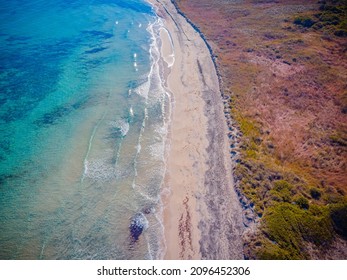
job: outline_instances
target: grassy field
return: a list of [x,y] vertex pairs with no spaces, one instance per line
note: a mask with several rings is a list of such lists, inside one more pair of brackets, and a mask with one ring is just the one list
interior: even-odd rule
[[245,258],[280,259],[347,258],[347,115],[347,0],[318,1],[278,0],[180,0],[175,2],[188,18],[202,31],[213,50],[223,83],[223,92],[231,96],[231,114],[242,134],[239,150],[240,158],[234,175],[241,195],[246,197],[247,205],[255,213],[257,224],[256,230],[245,234]]

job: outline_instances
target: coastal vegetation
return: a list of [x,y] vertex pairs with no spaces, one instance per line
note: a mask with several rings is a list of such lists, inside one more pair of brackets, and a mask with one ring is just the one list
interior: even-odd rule
[[[223,94],[230,96],[231,114],[241,136],[237,145],[236,169],[234,174],[240,199],[246,212],[253,214],[247,216],[249,228],[244,237],[244,253],[246,258],[279,259],[346,258],[347,238],[347,178],[346,174],[347,160],[347,36],[347,0],[308,1],[290,0],[252,0],[236,1],[180,0],[175,2],[182,11],[204,34],[213,51],[222,83]],[[256,224],[255,230],[251,226],[252,222]]]
[[320,4],[318,13],[317,11],[310,12],[303,15],[296,16],[294,20],[294,24],[300,25],[307,28],[312,28],[318,30],[322,30],[340,37],[347,37],[347,1],[343,0],[334,0],[326,1],[322,0],[318,2]]

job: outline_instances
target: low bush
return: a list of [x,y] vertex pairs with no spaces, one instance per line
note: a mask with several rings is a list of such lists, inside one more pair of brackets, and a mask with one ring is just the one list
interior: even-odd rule
[[305,210],[309,209],[309,202],[306,198],[302,197],[298,198],[295,202],[301,209],[305,209]]
[[294,24],[299,25],[304,27],[309,28],[315,24],[316,22],[312,19],[309,17],[305,17],[299,16],[294,19]]
[[[312,210],[305,210],[298,207],[298,206],[282,202],[268,209],[264,217],[265,221],[264,233],[272,243],[271,250],[263,248],[258,251],[259,257],[266,258],[302,259],[307,257],[306,253],[302,250],[304,241],[313,243],[319,246],[329,244],[333,238],[333,229],[328,209],[324,206],[319,206],[315,205]],[[342,219],[337,219],[340,226],[341,226]],[[340,217],[344,217],[345,213],[344,211]]]
[[275,199],[276,198],[280,198],[276,201],[291,202],[292,196],[291,191],[293,187],[293,186],[286,181],[284,180],[274,181],[274,186],[272,190],[270,192],[271,196]]
[[317,189],[315,188],[311,188],[310,190],[310,194],[313,199],[318,200],[319,200],[321,196],[321,192]]
[[343,203],[332,206],[331,207],[330,214],[333,224],[334,228],[338,234],[345,238],[346,240],[347,236],[347,203],[341,204]]

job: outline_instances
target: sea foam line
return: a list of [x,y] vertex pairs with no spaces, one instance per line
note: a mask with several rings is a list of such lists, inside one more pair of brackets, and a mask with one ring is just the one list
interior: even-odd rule
[[[158,77],[160,81],[160,85],[163,90],[160,98],[161,100],[162,116],[163,128],[162,140],[164,143],[164,149],[162,157],[164,170],[163,171],[165,175],[167,168],[167,159],[169,151],[169,144],[168,133],[171,120],[172,108],[171,109],[173,99],[171,98],[173,97],[170,91],[166,89],[165,82],[164,71],[159,71],[160,66],[159,62],[162,58],[164,61],[163,54],[159,51],[160,45],[159,47],[158,37],[160,41],[160,30],[165,29],[168,33],[170,39],[170,43],[173,51],[174,51],[174,47],[173,42],[171,35],[168,30],[164,26],[163,22],[159,17],[158,20],[150,26],[148,27],[148,31],[152,34],[151,55],[152,59],[155,61],[157,68],[156,67]],[[165,255],[167,249],[166,240],[164,232],[163,213],[163,192],[168,189],[163,190],[164,184],[164,180],[165,176],[164,175],[162,181],[160,185],[160,191],[157,203],[159,210],[155,215],[156,219],[160,225],[160,229],[161,242],[160,251],[156,253],[156,258],[163,258]],[[165,101],[169,102],[168,103],[167,109],[165,105]],[[154,70],[152,67],[152,73]]]
[[[151,34],[152,40],[150,47],[151,67],[148,75],[146,84],[145,88],[150,90],[153,85],[153,80],[157,79],[159,83],[154,83],[156,86],[158,92],[163,93],[152,101],[159,101],[161,104],[162,117],[164,128],[165,126],[164,133],[166,136],[167,132],[167,125],[165,119],[165,99],[168,95],[164,87],[163,78],[160,74],[160,67],[159,63],[161,56],[159,50],[159,43],[158,38],[160,38],[160,30],[164,29],[162,20],[159,18],[154,22],[149,24],[146,30]],[[145,111],[145,116],[142,127],[138,142],[138,146],[141,146],[141,140],[148,117],[147,109],[149,105],[149,100],[152,96],[149,95],[149,92],[146,92]],[[136,168],[138,153],[135,159],[135,168]],[[134,178],[133,186],[136,186],[135,182],[136,178]],[[165,143],[165,137],[161,137]],[[142,84],[142,90],[144,87]],[[164,156],[162,159],[164,160]]]
[[88,149],[86,155],[84,159],[84,170],[80,180],[80,183],[83,183],[85,177],[88,171],[88,158],[91,150],[92,144],[93,141],[97,130],[101,123],[104,119],[107,113],[107,110],[106,110],[103,115],[102,117],[95,126],[94,125],[93,131],[89,140],[88,147]]
[[[159,212],[155,214],[155,218],[161,227],[158,233],[157,232],[161,244],[159,252],[154,252],[148,239],[147,238],[148,253],[150,258],[161,258],[164,256],[166,249],[166,242],[164,234],[163,211],[162,196],[161,196],[164,179],[164,175],[166,171],[166,157],[167,149],[166,147],[168,128],[170,122],[171,110],[171,96],[165,87],[163,72],[161,68],[164,65],[160,62],[164,60],[162,52],[160,50],[160,30],[165,29],[167,33],[168,31],[164,26],[163,21],[158,17],[154,22],[150,22],[146,29],[151,36],[151,41],[149,50],[151,66],[147,76],[147,81],[134,89],[134,92],[144,98],[144,117],[136,148],[137,150],[134,160],[134,177],[131,184],[133,189],[141,196],[147,200],[155,203],[159,209]],[[156,197],[149,196],[143,191],[140,185],[137,185],[138,173],[138,162],[141,151],[142,139],[146,129],[146,125],[149,117],[148,111],[160,101],[161,106],[161,117],[160,119],[162,130],[158,129],[154,132],[160,134],[160,141],[162,141],[165,148],[160,151],[162,160],[164,167],[161,171],[161,181],[159,187],[159,193]],[[170,39],[170,43],[173,51],[173,44],[171,34],[168,33]],[[168,108],[166,108],[165,102],[169,102]],[[133,55],[135,63],[137,55]],[[152,225],[151,228],[155,229],[156,225]]]

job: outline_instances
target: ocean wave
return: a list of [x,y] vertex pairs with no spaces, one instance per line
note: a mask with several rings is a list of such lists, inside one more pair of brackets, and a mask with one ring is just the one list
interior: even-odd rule
[[[155,22],[149,23],[146,30],[151,34],[151,42],[149,52],[150,56],[151,66],[145,81],[135,88],[134,91],[137,94],[145,98],[148,105],[150,106],[160,102],[162,103],[164,98],[167,93],[164,87],[164,82],[162,78],[162,74],[160,68],[160,62],[161,54],[159,49],[160,43],[160,31],[163,27],[163,22],[158,18]],[[136,60],[135,58],[134,67],[137,67]]]

